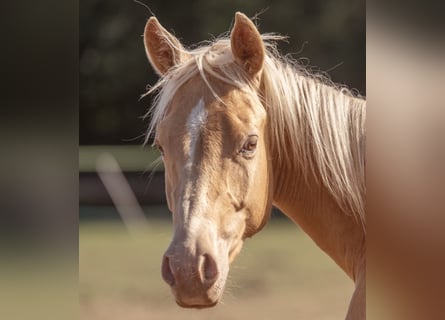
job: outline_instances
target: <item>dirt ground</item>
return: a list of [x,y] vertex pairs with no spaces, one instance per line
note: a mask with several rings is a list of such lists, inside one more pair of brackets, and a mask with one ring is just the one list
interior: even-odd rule
[[232,265],[227,286],[222,301],[213,309],[197,310],[182,309],[176,305],[167,285],[161,280],[160,269],[161,257],[170,240],[171,234],[170,222],[158,220],[149,221],[148,227],[140,227],[132,237],[121,223],[115,222],[84,222],[80,224],[79,275],[79,292],[81,320],[112,320],[123,319],[127,320],[176,319],[222,319],[226,320],[249,319],[314,319],[327,320],[344,318],[353,288],[352,282],[306,235],[290,222],[281,219],[271,220],[264,230],[251,239],[247,240],[241,254]]

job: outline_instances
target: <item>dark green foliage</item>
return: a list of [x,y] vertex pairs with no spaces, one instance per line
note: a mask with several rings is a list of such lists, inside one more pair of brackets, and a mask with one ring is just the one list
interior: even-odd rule
[[[359,90],[365,96],[365,2],[353,0],[290,0],[270,1],[262,0],[250,1],[232,0],[146,1],[146,3],[166,28],[180,38],[186,47],[229,31],[236,11],[241,11],[251,17],[262,11],[257,20],[260,32],[274,32],[289,36],[289,43],[281,43],[280,48],[283,54],[291,54],[297,59],[319,71],[326,71],[334,81]],[[139,101],[140,95],[145,92],[146,85],[155,83],[157,78],[146,59],[142,39],[143,28],[151,12],[139,4],[130,0],[80,0],[80,144],[141,144],[147,123],[140,118],[151,105],[150,96]]]

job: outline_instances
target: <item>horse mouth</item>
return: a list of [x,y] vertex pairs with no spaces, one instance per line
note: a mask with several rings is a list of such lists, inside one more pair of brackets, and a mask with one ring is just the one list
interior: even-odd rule
[[204,304],[188,304],[181,302],[178,300],[176,300],[176,302],[179,306],[183,308],[196,309],[202,309],[214,307],[218,302],[218,300]]
[[175,297],[175,301],[177,305],[183,308],[194,309],[204,309],[213,307],[218,304],[219,301],[224,290],[214,290],[218,288],[213,287],[213,290],[208,291],[205,293],[197,293],[197,292],[190,294],[190,291],[188,294],[184,293],[179,293],[172,288],[173,293]]

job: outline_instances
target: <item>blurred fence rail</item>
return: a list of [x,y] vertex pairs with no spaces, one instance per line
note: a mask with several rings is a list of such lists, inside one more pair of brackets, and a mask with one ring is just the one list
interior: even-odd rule
[[99,156],[104,153],[110,154],[116,159],[123,171],[143,172],[156,171],[163,171],[163,166],[162,162],[156,161],[160,156],[157,150],[148,146],[144,147],[139,145],[89,145],[87,146],[79,146],[79,172],[92,172],[96,171],[96,162]]
[[111,155],[116,159],[139,203],[143,205],[165,204],[165,188],[163,166],[161,162],[157,161],[159,154],[156,150],[150,147],[132,146],[115,146],[102,145],[98,146],[79,146],[79,205],[112,205],[113,203],[111,198],[100,179],[96,171],[96,161],[102,154],[107,153]]

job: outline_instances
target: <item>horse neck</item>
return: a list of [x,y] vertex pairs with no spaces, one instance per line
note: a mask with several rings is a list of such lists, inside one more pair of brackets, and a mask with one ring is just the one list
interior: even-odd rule
[[292,172],[288,169],[277,165],[273,165],[274,186],[273,204],[298,225],[313,239],[315,243],[335,261],[352,279],[355,279],[365,252],[365,234],[359,222],[352,216],[347,214],[340,208],[335,200],[327,190],[312,178],[306,180],[299,172]]
[[[352,213],[345,212],[329,189],[322,181],[316,170],[304,170],[298,165],[299,160],[280,156],[271,160],[274,191],[273,195],[273,204],[304,230],[315,242],[325,252],[354,280],[363,265],[365,249],[365,235],[362,224]],[[281,130],[286,134],[281,138],[281,143],[277,144],[273,138],[269,137],[270,149],[270,154],[274,157],[288,148],[294,138],[289,130]],[[305,117],[301,113],[299,117]]]

